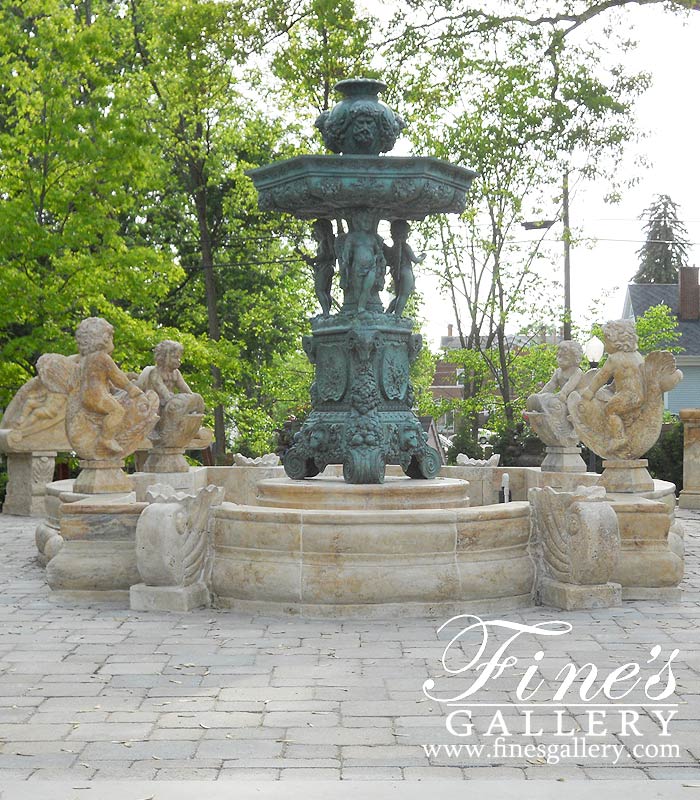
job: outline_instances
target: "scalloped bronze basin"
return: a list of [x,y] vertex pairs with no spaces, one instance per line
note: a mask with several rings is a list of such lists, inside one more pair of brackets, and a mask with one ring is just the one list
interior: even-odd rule
[[349,209],[371,206],[381,219],[423,220],[428,215],[442,213],[461,213],[465,208],[466,194],[477,172],[431,157],[410,157],[347,155],[306,155],[247,171],[259,193],[260,210],[285,212],[300,218],[332,218]]

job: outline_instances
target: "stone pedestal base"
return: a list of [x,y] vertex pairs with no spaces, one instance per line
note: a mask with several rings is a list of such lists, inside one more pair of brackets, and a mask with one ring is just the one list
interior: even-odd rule
[[75,480],[70,479],[48,483],[46,487],[45,503],[46,509],[46,517],[38,525],[35,532],[35,541],[38,551],[37,559],[44,566],[58,553],[64,542],[60,532],[60,511],[62,504],[76,502],[89,496],[82,494],[77,494],[73,491]]
[[92,496],[73,502],[62,503],[58,512],[60,534],[64,543],[47,565],[47,580],[52,590],[89,592],[96,599],[101,598],[101,593],[128,589],[141,580],[136,564],[135,531],[138,518],[145,507],[145,503],[137,503],[133,493]]
[[581,473],[587,472],[587,467],[580,454],[582,449],[577,446],[559,446],[547,445],[545,458],[541,466],[542,470],[548,472],[558,472]]
[[148,454],[142,468],[143,472],[150,473],[185,473],[189,471],[189,466],[184,456],[184,450],[181,448],[157,448],[153,447]]
[[137,502],[144,502],[149,487],[158,484],[164,484],[179,491],[190,492],[196,492],[208,484],[207,467],[190,467],[187,472],[176,472],[160,473],[138,472],[130,476],[133,488],[136,493]]
[[537,598],[540,605],[550,606],[565,610],[579,610],[603,608],[620,605],[622,597],[621,585],[614,583],[591,585],[568,584],[544,577],[538,585]]
[[679,415],[684,425],[683,477],[684,489],[680,492],[679,503],[680,508],[695,509],[700,509],[700,409],[682,409]]
[[685,489],[680,492],[678,502],[679,508],[690,509],[700,509],[700,491],[686,490]]
[[8,480],[5,499],[2,509],[2,513],[23,516],[44,516],[46,512],[45,501],[46,485],[52,481],[54,471],[56,452],[29,452],[27,453],[7,453],[7,460]]
[[130,478],[123,470],[123,460],[80,460],[81,471],[75,481],[74,492],[86,494],[102,494],[132,492],[132,483]]
[[654,491],[654,482],[647,469],[648,463],[647,459],[625,460],[603,460],[603,473],[598,483],[610,493],[637,493]]
[[183,612],[210,605],[210,597],[207,587],[202,583],[197,583],[186,586],[176,586],[154,587],[140,583],[130,587],[130,606],[131,610],[154,611],[174,611]]
[[[663,500],[631,496],[627,494],[612,497],[612,506],[617,515],[621,537],[621,549],[619,561],[613,573],[612,580],[622,585],[625,599],[639,598],[646,599],[645,592],[650,589],[655,590],[654,596],[661,597],[656,590],[676,588],[682,579],[684,570],[682,531],[679,521],[673,519],[673,509]],[[673,492],[673,484],[666,484]],[[643,594],[629,594],[641,590]]]

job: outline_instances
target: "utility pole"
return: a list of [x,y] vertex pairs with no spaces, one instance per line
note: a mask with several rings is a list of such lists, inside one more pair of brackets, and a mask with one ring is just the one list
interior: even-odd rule
[[564,256],[564,315],[563,336],[564,340],[571,340],[571,309],[570,286],[570,239],[569,200],[569,171],[565,170],[563,176],[562,210],[563,228]]

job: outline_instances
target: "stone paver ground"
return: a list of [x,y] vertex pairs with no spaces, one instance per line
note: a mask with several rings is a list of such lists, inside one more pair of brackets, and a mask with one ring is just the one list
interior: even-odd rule
[[[573,613],[537,608],[486,616],[529,625],[562,619],[574,626],[570,634],[554,637],[522,635],[508,651],[521,661],[466,700],[475,726],[470,737],[450,735],[444,723],[451,708],[423,696],[422,683],[433,677],[436,695],[453,696],[465,690],[477,675],[473,670],[446,678],[440,659],[455,627],[438,632],[442,620],[412,619],[377,621],[270,618],[213,609],[186,614],[133,612],[114,603],[83,605],[52,597],[36,559],[33,532],[37,520],[0,515],[3,558],[0,567],[0,781],[44,779],[78,781],[96,779],[177,780],[493,780],[668,779],[700,785],[700,512],[680,512],[686,523],[687,569],[682,602],[625,602],[620,609]],[[674,662],[677,690],[666,702],[679,703],[666,738],[652,702],[637,689],[614,708],[592,708],[576,695],[579,680],[557,708],[533,707],[528,730],[525,708],[513,706],[518,679],[538,648],[545,652],[537,679],[545,682],[532,702],[550,700],[559,684],[554,677],[568,663],[594,663],[602,675],[627,662],[639,662],[644,680],[658,671],[674,646],[681,651]],[[555,714],[558,709],[564,729],[600,752],[572,753],[553,764],[567,737],[556,736]],[[476,640],[467,634],[452,649],[446,665],[454,671],[471,660]],[[502,741],[520,752],[495,751],[495,742],[504,725],[509,729]],[[464,745],[459,751],[425,750],[429,745]],[[666,672],[649,688],[653,696],[666,684]],[[492,640],[501,643],[508,634],[495,630]],[[661,746],[677,745],[678,753],[662,752]],[[662,652],[648,665],[655,644]],[[620,708],[628,709],[623,732]]]

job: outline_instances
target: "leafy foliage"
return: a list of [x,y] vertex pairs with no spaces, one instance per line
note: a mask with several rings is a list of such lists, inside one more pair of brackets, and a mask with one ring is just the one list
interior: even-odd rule
[[481,447],[475,437],[471,429],[467,425],[462,425],[457,431],[447,452],[447,459],[449,464],[454,465],[458,454],[464,454],[470,458],[479,459],[483,459],[484,455]]
[[[298,119],[309,120],[309,107],[328,108],[333,83],[352,74],[375,75],[380,51],[393,97],[410,124],[416,150],[478,169],[468,212],[455,224],[437,218],[422,229],[437,253],[436,266],[458,318],[464,349],[455,355],[464,373],[464,396],[457,406],[465,419],[490,408],[494,426],[504,431],[517,423],[526,395],[550,372],[552,353],[505,333],[518,321],[536,322],[527,297],[545,292],[537,266],[544,257],[539,243],[523,246],[516,235],[526,205],[551,203],[563,167],[591,175],[634,136],[630,105],[646,84],[647,76],[630,74],[606,57],[602,43],[569,35],[627,2],[571,3],[546,14],[519,0],[495,14],[461,0],[427,3],[410,0],[389,31],[349,0],[224,0],[19,0],[0,5],[0,293],[11,300],[0,318],[0,406],[28,379],[41,352],[74,352],[73,331],[82,317],[101,314],[116,326],[116,360],[132,371],[150,362],[153,344],[166,336],[184,342],[186,380],[214,409],[219,448],[234,441],[253,455],[270,448],[274,432],[288,416],[305,414],[311,370],[299,346],[314,299],[304,258],[308,226],[285,217],[262,214],[245,170],[321,146],[299,132]],[[420,411],[440,415],[428,389],[434,358],[425,350],[411,371]]]
[[[168,336],[185,344],[184,370],[193,389],[202,393],[208,406],[226,409],[221,425],[248,437],[254,428],[267,433],[258,447],[267,449],[277,414],[277,398],[265,391],[285,371],[285,357],[296,357],[312,294],[294,247],[304,228],[259,214],[256,195],[244,170],[290,154],[280,123],[253,109],[237,88],[236,68],[260,42],[260,29],[250,26],[233,3],[156,0],[133,0],[129,6],[100,0],[72,4],[62,0],[29,0],[0,9],[0,136],[0,226],[9,233],[0,240],[0,292],[16,300],[0,321],[0,406],[33,374],[33,365],[41,352],[74,352],[73,332],[80,319],[91,314],[105,316],[116,326],[116,359],[133,371],[150,362],[153,344]],[[218,431],[222,448],[227,436]]]
[[678,320],[669,307],[663,304],[648,308],[643,315],[636,320],[636,329],[639,340],[639,349],[641,353],[646,354],[655,350],[668,350],[675,353],[682,353],[685,349],[675,344],[679,339],[681,335],[677,328]]
[[[638,338],[638,350],[645,355],[655,350],[668,350],[673,353],[681,353],[685,349],[675,344],[681,335],[677,328],[678,320],[669,307],[662,303],[648,308],[643,315],[635,320],[635,325]],[[590,333],[604,341],[603,325],[596,324]],[[601,362],[605,360],[605,355]]]
[[0,319],[0,404],[4,404],[19,385],[32,376],[35,360],[44,351],[74,352],[72,333],[79,320],[91,314],[102,314],[121,327],[120,334],[134,346],[131,353],[144,355],[154,326],[144,321],[156,315],[157,304],[183,272],[168,254],[131,240],[122,229],[119,212],[136,214],[156,174],[148,145],[128,109],[131,101],[120,79],[119,20],[105,13],[86,20],[87,3],[72,7],[60,0],[4,5],[0,10],[0,199],[0,293],[13,301]]
[[376,22],[373,18],[359,16],[353,0],[309,0],[306,16],[290,31],[285,43],[277,49],[272,60],[272,71],[281,80],[284,94],[291,99],[312,105],[319,112],[326,110],[332,105],[332,88],[338,81],[353,76],[376,77],[376,71],[369,66],[374,53],[370,43],[372,31]]
[[540,466],[545,455],[545,446],[524,422],[519,422],[514,425],[506,427],[492,442],[493,452],[501,454],[500,466]]
[[[535,2],[509,3],[495,14],[464,0],[429,2],[426,15],[420,9],[426,4],[412,0],[396,20],[396,71],[409,72],[402,108],[416,150],[474,168],[478,174],[469,196],[469,209],[458,221],[436,218],[422,227],[437,253],[433,267],[452,306],[463,348],[477,352],[483,365],[470,364],[465,370],[465,396],[474,398],[477,410],[484,407],[480,395],[485,392],[495,397],[509,428],[519,419],[521,380],[516,374],[521,348],[512,346],[512,332],[524,324],[552,327],[562,320],[561,301],[551,298],[553,286],[544,280],[542,266],[549,266],[543,236],[524,243],[521,228],[527,209],[551,208],[558,200],[563,174],[613,178],[625,144],[636,137],[632,104],[649,83],[646,73],[632,74],[610,57],[608,50],[627,47],[614,26],[608,27],[604,46],[598,34],[569,37],[569,32],[613,6],[557,10],[543,15]],[[450,74],[450,81],[435,81],[435,74]]]

